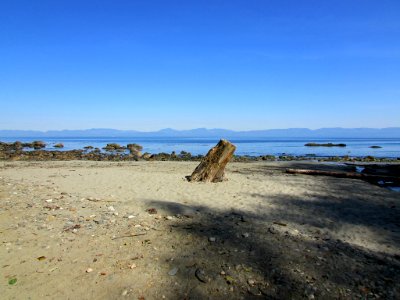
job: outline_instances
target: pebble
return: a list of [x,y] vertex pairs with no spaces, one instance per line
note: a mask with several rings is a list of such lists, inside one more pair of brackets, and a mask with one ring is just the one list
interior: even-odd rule
[[247,233],[243,233],[242,235],[244,238],[248,238],[250,235],[250,234],[246,232]]
[[128,294],[128,290],[124,290],[121,294],[122,296],[126,296]]
[[108,210],[114,212],[115,210],[116,209],[112,206],[110,206],[109,205]]
[[44,200],[48,203],[50,203],[54,200],[50,199]]
[[173,220],[173,217],[171,216],[167,216],[166,219],[169,220]]
[[248,281],[247,281],[249,285],[254,286],[255,285],[255,281],[252,279],[248,279]]
[[157,214],[157,210],[154,208],[150,208],[146,210],[149,214]]
[[175,267],[169,271],[168,274],[169,275],[171,276],[175,276],[177,274],[178,270],[178,269],[179,268]]
[[207,282],[207,278],[206,274],[204,270],[200,268],[198,268],[197,270],[196,268],[195,274],[196,278],[200,281],[204,283],[205,283]]
[[250,294],[256,296],[260,296],[261,294],[260,290],[256,287],[252,286],[248,288],[249,295]]
[[93,270],[92,268],[88,268],[87,270],[86,268],[86,273],[90,273],[94,271]]
[[130,215],[129,214],[128,219],[131,219],[135,217],[136,216]]
[[137,267],[135,263],[133,263],[130,267],[130,269],[135,269]]
[[209,237],[208,241],[209,240],[211,242],[215,242],[216,240],[216,238],[214,237]]

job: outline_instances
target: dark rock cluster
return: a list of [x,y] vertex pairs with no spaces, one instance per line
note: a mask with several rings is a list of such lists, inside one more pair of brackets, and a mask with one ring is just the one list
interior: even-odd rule
[[[24,143],[18,141],[10,143],[0,142],[0,160],[83,160],[106,161],[136,161],[140,160],[155,161],[199,161],[205,156],[201,155],[193,155],[189,152],[184,151],[168,153],[163,152],[155,154],[146,152],[142,154],[143,146],[134,143],[123,146],[116,143],[107,144],[102,150],[91,146],[86,146],[82,149],[62,151],[58,150],[45,150],[46,144],[42,141],[35,141],[28,143]],[[284,153],[278,156],[272,155],[251,156],[245,155],[234,155],[231,161],[240,162],[269,161],[303,161],[305,160],[335,162],[399,162],[400,158],[379,158],[371,156],[359,157],[342,156],[326,157],[318,157],[314,154],[309,154],[301,156],[292,156]],[[64,146],[61,142],[52,146],[61,150]]]

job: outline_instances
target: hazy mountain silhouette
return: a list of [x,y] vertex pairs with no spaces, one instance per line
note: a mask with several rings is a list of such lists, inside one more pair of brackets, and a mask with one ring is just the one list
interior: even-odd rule
[[372,128],[324,128],[313,130],[305,128],[274,129],[266,130],[237,131],[222,129],[212,129],[200,128],[188,130],[176,130],[169,128],[151,132],[144,132],[132,130],[121,130],[102,128],[82,130],[36,131],[22,130],[0,130],[0,138],[37,137],[105,137],[178,137],[182,138],[186,137],[191,138],[400,138],[400,126],[380,129]]

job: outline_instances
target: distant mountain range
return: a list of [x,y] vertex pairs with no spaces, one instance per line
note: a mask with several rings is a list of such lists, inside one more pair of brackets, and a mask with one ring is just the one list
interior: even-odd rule
[[197,138],[400,138],[400,126],[380,129],[372,128],[324,128],[312,130],[305,128],[274,129],[266,130],[237,131],[222,129],[211,129],[201,128],[189,130],[176,130],[168,128],[152,132],[145,132],[130,130],[103,129],[71,130],[47,131],[11,130],[0,130],[0,138],[38,138],[42,137],[47,138],[58,137],[130,137],[146,137]]

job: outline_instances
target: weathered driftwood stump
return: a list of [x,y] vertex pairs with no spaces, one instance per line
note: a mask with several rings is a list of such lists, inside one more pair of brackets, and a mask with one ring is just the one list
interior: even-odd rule
[[192,174],[188,179],[190,181],[216,182],[223,181],[224,177],[224,173],[225,167],[232,157],[234,152],[236,148],[233,144],[226,140],[220,140],[216,146],[209,150],[207,154],[196,168]]

